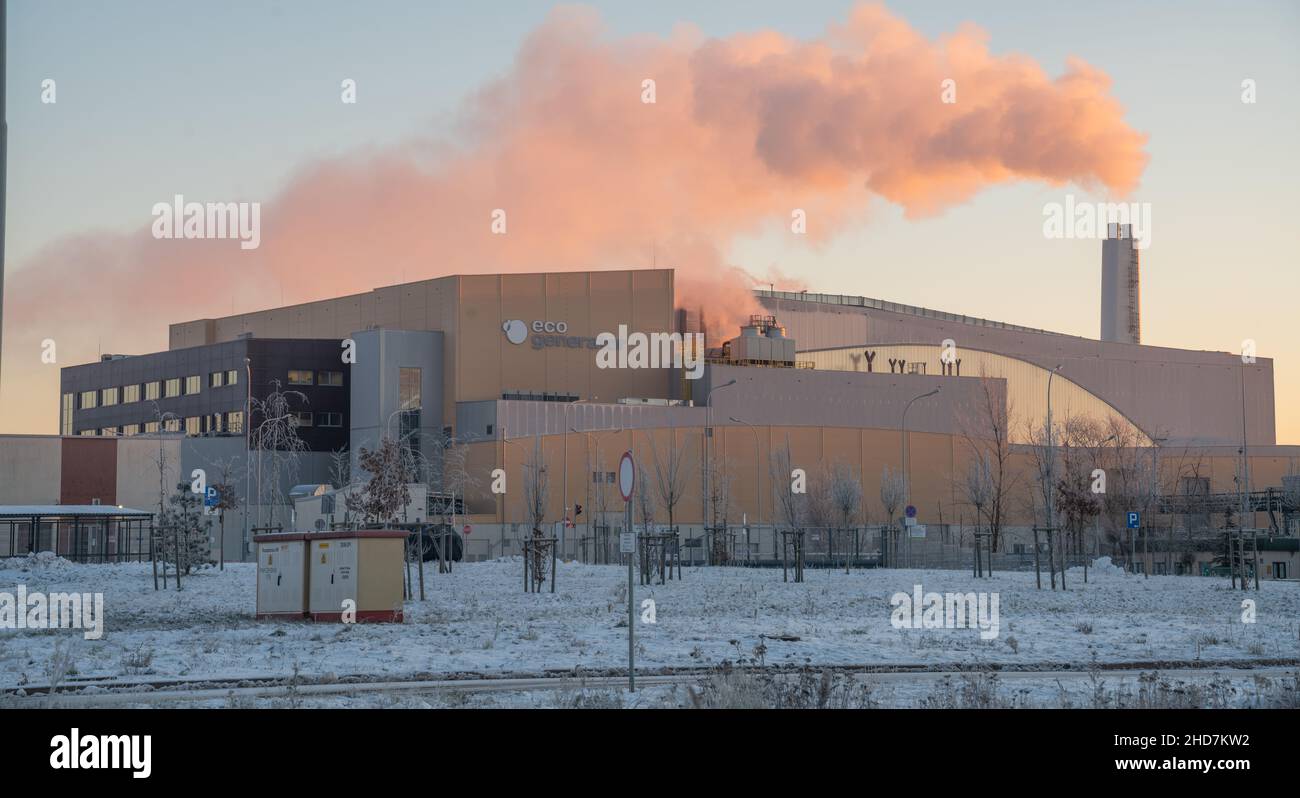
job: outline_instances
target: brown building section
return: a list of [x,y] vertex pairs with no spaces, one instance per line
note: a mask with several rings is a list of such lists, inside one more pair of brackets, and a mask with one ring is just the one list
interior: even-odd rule
[[82,438],[66,437],[61,440],[61,459],[60,504],[117,504],[117,443],[116,439]]
[[[507,393],[570,394],[606,402],[625,397],[667,397],[671,392],[668,370],[598,370],[594,349],[566,339],[593,339],[603,332],[617,333],[620,324],[632,331],[663,332],[674,330],[674,286],[672,269],[450,276],[376,289],[367,293],[214,319],[204,319],[170,325],[171,350],[230,340],[248,332],[259,338],[344,338],[365,329],[438,330],[444,333],[444,418],[456,418],[455,402],[501,399]],[[522,321],[529,335],[520,345],[509,342],[503,332],[503,322]],[[563,334],[535,333],[535,324],[563,326]]]

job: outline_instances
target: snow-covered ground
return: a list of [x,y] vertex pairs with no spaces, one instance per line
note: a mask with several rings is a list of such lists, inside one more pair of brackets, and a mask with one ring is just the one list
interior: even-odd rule
[[[724,661],[775,664],[907,664],[948,665],[1069,663],[1086,668],[1094,663],[1289,659],[1300,657],[1300,584],[1265,581],[1259,593],[1231,591],[1226,579],[1130,576],[1111,568],[1092,571],[1088,585],[1074,571],[1067,592],[1034,589],[1034,573],[999,573],[991,579],[976,579],[966,572],[922,570],[807,571],[804,584],[783,583],[780,569],[686,568],[683,580],[636,589],[636,600],[655,600],[655,624],[636,622],[637,667],[715,666]],[[149,564],[77,565],[61,560],[0,560],[0,594],[24,585],[28,591],[104,593],[106,621],[102,640],[85,640],[80,630],[0,630],[0,687],[47,684],[51,660],[67,656],[75,680],[99,677],[155,680],[300,675],[322,677],[362,674],[401,677],[459,672],[536,673],[554,668],[587,672],[626,667],[626,568],[560,563],[556,593],[524,594],[520,559],[458,564],[450,576],[426,567],[427,601],[407,601],[405,623],[349,625],[254,621],[254,564],[240,562],[185,578],[182,590],[154,591]],[[996,639],[982,640],[979,629],[896,629],[891,623],[891,595],[911,592],[918,583],[925,592],[997,592],[1000,626]],[[1255,623],[1243,623],[1243,600],[1255,601]]]

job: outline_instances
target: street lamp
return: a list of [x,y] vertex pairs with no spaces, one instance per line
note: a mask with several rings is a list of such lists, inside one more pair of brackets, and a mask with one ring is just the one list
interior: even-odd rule
[[[900,427],[900,439],[901,457],[903,468],[903,495],[905,508],[910,505],[909,459],[907,455],[907,439],[906,418],[911,406],[915,401],[940,393],[940,386],[930,391],[913,397],[905,406]],[[908,558],[910,567],[910,533],[907,539]]]
[[940,393],[940,387],[914,397],[906,405],[902,416],[900,444],[903,469],[903,497],[906,506],[910,498],[909,473],[906,441],[907,437],[906,418],[912,404],[916,401]]
[[1054,472],[1054,460],[1055,456],[1054,441],[1054,434],[1051,404],[1051,390],[1052,380],[1060,370],[1062,366],[1058,364],[1050,371],[1047,383],[1046,431],[1047,439],[1047,474],[1046,497],[1048,526],[1047,531],[1050,552],[1051,542],[1055,527]]
[[246,450],[245,464],[246,478],[243,519],[243,549],[241,553],[241,562],[245,559],[250,551],[249,526],[249,514],[251,507],[251,424],[251,405],[252,395],[251,358],[245,356],[246,378],[247,385],[246,398],[246,406],[243,421],[243,426],[245,434]]
[[[760,457],[760,446],[759,437],[755,426],[751,423],[732,416],[729,420],[749,427],[753,433],[755,442],[756,491],[755,495],[756,503],[756,524],[761,526],[761,511],[762,507]],[[749,559],[751,552],[751,541],[747,539],[746,559]]]

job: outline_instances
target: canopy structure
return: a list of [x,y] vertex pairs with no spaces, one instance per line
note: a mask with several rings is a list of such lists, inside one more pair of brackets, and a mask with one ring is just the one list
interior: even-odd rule
[[153,512],[110,505],[0,505],[0,557],[12,557],[47,551],[76,562],[117,562],[149,560]]

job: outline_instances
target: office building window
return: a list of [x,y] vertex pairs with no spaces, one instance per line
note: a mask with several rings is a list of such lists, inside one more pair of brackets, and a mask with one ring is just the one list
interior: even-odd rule
[[101,436],[105,436],[116,437],[117,433],[117,427],[109,427],[101,428],[100,433]]
[[399,408],[403,410],[414,410],[421,408],[421,369],[417,367],[400,367],[399,372]]
[[171,378],[166,380],[165,385],[165,396],[169,398],[179,396],[181,389],[181,380],[178,378]]
[[202,417],[187,417],[185,420],[185,430],[187,435],[196,436],[202,433]]
[[169,418],[164,423],[164,430],[168,432],[179,432],[181,429],[181,419],[175,418]]
[[226,413],[226,431],[233,433],[243,433],[243,411],[232,411]]
[[318,426],[325,427],[342,427],[342,414],[335,412],[320,412],[318,420]]
[[340,371],[321,371],[319,374],[319,384],[323,386],[328,386],[339,387],[343,386],[343,373]]
[[73,428],[74,394],[70,393],[66,393],[62,395],[61,415],[61,434],[66,435],[73,435]]
[[214,413],[207,417],[209,430],[213,432],[221,432],[223,429],[223,413]]
[[98,433],[96,429],[82,429],[78,434],[82,436],[94,436]]
[[140,401],[140,384],[124,385],[122,391],[122,400],[123,404],[132,403]]
[[122,427],[122,434],[125,436],[134,436],[139,434],[140,430],[140,424],[129,424]]
[[200,393],[201,387],[201,377],[196,375],[186,377],[185,384],[185,395],[191,395]]
[[213,388],[223,387],[224,383],[225,374],[224,370],[210,373],[209,378],[209,386]]
[[91,409],[97,407],[98,391],[85,391],[80,394],[80,409]]
[[111,388],[106,388],[102,390],[102,406],[112,406],[118,404],[119,390],[116,386]]
[[238,381],[238,371],[233,369],[225,371],[225,384],[228,386],[236,385]]
[[160,383],[157,381],[153,381],[145,384],[145,400],[156,400],[160,398]]
[[314,372],[310,370],[289,370],[287,380],[289,385],[314,385]]
[[310,411],[297,411],[295,414],[295,420],[297,425],[301,427],[309,427],[313,426],[313,413]]
[[160,428],[159,422],[155,421],[144,423],[144,432],[148,434],[155,434],[159,432]]

